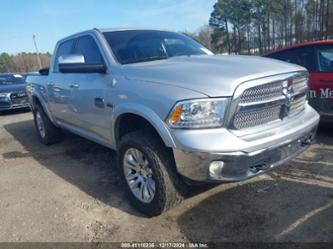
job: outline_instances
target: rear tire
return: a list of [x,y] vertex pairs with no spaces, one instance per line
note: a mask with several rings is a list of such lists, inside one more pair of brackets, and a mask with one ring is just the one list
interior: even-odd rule
[[[127,134],[122,137],[119,145],[118,158],[118,166],[125,189],[131,202],[139,211],[151,217],[159,215],[178,203],[183,199],[181,192],[179,191],[183,184],[182,180],[176,171],[172,153],[164,145],[158,137],[152,135],[151,132],[141,131],[136,131]],[[139,162],[141,162],[141,167]]]
[[45,145],[50,145],[55,143],[61,140],[62,138],[62,134],[60,129],[53,125],[53,124],[48,117],[41,106],[37,104],[35,109],[33,112],[35,126],[38,137],[41,143]]

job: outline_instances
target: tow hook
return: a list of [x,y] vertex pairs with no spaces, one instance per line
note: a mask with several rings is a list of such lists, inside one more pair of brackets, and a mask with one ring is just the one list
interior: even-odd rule
[[258,172],[267,170],[271,167],[270,166],[269,164],[260,164],[258,165],[257,165],[249,167],[249,170],[253,173],[258,173]]
[[311,145],[313,141],[313,137],[311,136],[307,138],[302,141],[302,146]]

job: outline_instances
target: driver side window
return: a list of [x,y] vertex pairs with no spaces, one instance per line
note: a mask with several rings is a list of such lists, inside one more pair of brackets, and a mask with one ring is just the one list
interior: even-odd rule
[[88,64],[104,64],[100,51],[94,39],[90,35],[86,35],[79,38],[78,43],[75,50],[75,53],[84,55],[85,63]]
[[65,41],[59,45],[57,51],[54,63],[54,72],[58,73],[59,71],[59,69],[58,60],[60,56],[71,54],[73,49],[75,39],[71,39],[66,41]]

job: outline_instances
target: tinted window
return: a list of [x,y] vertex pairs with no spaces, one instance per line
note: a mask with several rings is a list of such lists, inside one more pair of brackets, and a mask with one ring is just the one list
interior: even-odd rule
[[288,62],[290,59],[290,52],[288,51],[284,51],[282,52],[278,52],[268,55],[267,56],[267,57],[275,59],[282,60]]
[[304,67],[308,70],[311,71],[315,71],[316,66],[315,65],[315,59],[313,47],[309,46],[305,47],[304,47],[292,49],[280,52],[275,53],[267,56],[268,57],[277,59],[285,61],[291,63],[297,64]]
[[212,53],[202,45],[187,36],[172,32],[145,30],[129,30],[125,31],[104,32],[104,35],[118,61],[123,64],[164,59],[171,57],[178,56],[203,55],[212,54]]
[[20,84],[24,84],[25,82],[24,77],[18,74],[12,74],[14,75],[8,74],[9,75],[4,74],[0,75],[0,86],[3,85],[9,85]]
[[324,46],[320,46],[316,47],[316,53],[318,60],[318,70],[321,72],[333,72],[333,45],[322,45]]
[[76,49],[76,53],[81,54],[84,56],[86,65],[87,64],[98,64],[103,63],[102,57],[98,47],[94,39],[90,36],[84,36],[79,38],[78,43]]
[[74,40],[72,39],[70,40],[68,40],[62,43],[58,46],[57,54],[56,54],[54,70],[56,72],[58,72],[58,60],[60,56],[71,54],[73,48],[74,42]]

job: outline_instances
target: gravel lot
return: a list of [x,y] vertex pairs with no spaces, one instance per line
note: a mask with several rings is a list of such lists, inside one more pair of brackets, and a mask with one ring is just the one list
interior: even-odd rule
[[320,128],[316,142],[307,152],[290,163],[273,172],[242,183],[221,185],[207,190],[195,189],[201,193],[188,199],[178,206],[159,217],[149,219],[134,210],[129,204],[120,185],[115,168],[115,153],[103,147],[76,136],[68,134],[63,142],[47,147],[40,144],[35,134],[31,112],[16,112],[0,116],[0,241],[156,241],[233,241],[302,241],[306,242],[323,241],[333,241],[333,129]]

